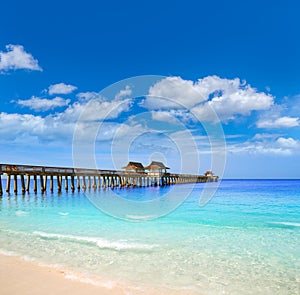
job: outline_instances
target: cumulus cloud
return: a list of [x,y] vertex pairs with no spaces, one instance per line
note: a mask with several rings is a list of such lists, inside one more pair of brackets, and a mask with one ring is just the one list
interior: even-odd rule
[[44,129],[44,119],[40,116],[36,116],[29,114],[10,114],[3,112],[0,115],[0,132],[2,140],[12,141],[21,136],[25,134],[31,134],[31,136],[36,136],[42,133]]
[[299,118],[297,117],[292,117],[284,116],[282,117],[270,119],[262,119],[257,122],[256,126],[259,128],[288,128],[300,126]]
[[0,71],[4,71],[22,69],[34,70],[38,71],[42,71],[42,69],[39,65],[37,60],[29,53],[27,53],[22,45],[14,45],[10,44],[6,46],[6,52],[0,51]]
[[45,111],[53,109],[59,107],[67,106],[70,102],[70,100],[68,99],[64,99],[60,97],[56,97],[52,99],[41,98],[33,96],[32,95],[31,99],[25,100],[18,100],[17,103],[22,106],[27,107],[35,111]]
[[280,135],[273,134],[275,135],[269,134],[264,134],[260,135],[256,135],[251,139],[245,142],[232,144],[231,143],[227,143],[228,152],[233,153],[264,154],[262,155],[279,155],[286,156],[293,155],[299,151],[300,144],[299,140],[294,139],[290,137],[287,138],[283,137],[277,137]]
[[205,100],[206,96],[198,82],[194,83],[193,81],[185,80],[180,77],[168,77],[158,82],[154,85],[150,87],[148,95],[146,99],[143,104],[146,107],[150,109],[163,109],[172,107],[173,108],[191,107]]
[[124,88],[126,89],[121,90],[116,94],[115,99],[119,100],[126,97],[130,96],[132,93],[132,91],[128,85]]
[[101,97],[99,99],[95,99],[83,103],[81,102],[76,102],[68,107],[63,113],[58,114],[58,119],[70,122],[74,122],[78,120],[81,115],[81,121],[97,121],[109,119],[114,119],[118,117],[121,113],[129,110],[132,102],[130,99],[128,99],[121,101],[116,100],[108,101]]
[[[101,125],[101,136],[97,136],[97,140],[111,140],[115,131],[122,124],[115,122],[111,122],[101,121],[101,124],[97,121],[98,118],[105,117],[105,113],[97,114],[98,107],[92,115],[88,118],[83,118],[83,120],[77,121],[81,113],[81,110],[78,104],[75,105],[71,106],[64,112],[43,117],[30,114],[16,114],[0,113],[0,137],[2,142],[8,142],[10,143],[18,141],[22,138],[28,145],[33,142],[27,142],[27,138],[35,138],[40,142],[71,142],[72,140],[74,131],[76,126],[88,137],[91,131],[98,130],[99,126]],[[116,111],[120,112],[124,109],[120,108]],[[84,136],[79,138],[84,140]],[[115,113],[110,116],[117,115]],[[129,126],[126,130],[130,130]]]
[[61,83],[56,83],[58,84],[51,85],[49,86],[48,91],[50,95],[57,94],[69,94],[73,92],[73,91],[77,89],[77,87],[69,84]]
[[[71,104],[69,99],[64,99],[60,97],[56,97],[52,99],[40,98],[34,96],[27,100],[19,100],[15,102],[22,106],[27,107],[36,111],[44,111],[58,107],[67,106],[63,111],[43,116],[38,116],[31,114],[18,114],[0,113],[0,137],[2,142],[19,142],[22,140],[28,144],[35,142],[53,142],[51,143],[72,141],[73,135],[75,128],[82,130],[88,136],[90,130],[98,130],[100,124],[105,132],[97,140],[106,140],[112,137],[110,134],[120,125],[114,119],[118,118],[121,113],[128,111],[131,107],[132,103],[131,99],[125,99],[121,100],[115,99],[111,101],[99,96],[89,93],[81,94],[81,99]],[[90,100],[86,100],[90,96],[94,96],[97,98]],[[28,142],[27,138],[31,138],[33,140]]]
[[269,109],[273,104],[273,97],[263,92],[259,92],[254,88],[239,79],[224,79],[217,76],[209,76],[194,82],[189,80],[185,80],[180,77],[169,77],[157,82],[154,86],[150,87],[148,95],[141,105],[151,110],[165,110],[171,108],[185,108],[189,109],[201,119],[207,121],[215,120],[212,112],[216,112],[220,119],[224,121],[232,119],[237,115],[248,115],[253,111],[257,111]]
[[295,148],[299,147],[299,141],[292,138],[291,137],[287,138],[285,138],[281,137],[277,139],[277,144],[278,142],[279,146],[287,148]]

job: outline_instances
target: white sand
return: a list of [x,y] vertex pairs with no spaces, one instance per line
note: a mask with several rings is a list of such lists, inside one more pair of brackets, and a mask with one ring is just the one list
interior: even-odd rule
[[55,268],[40,266],[36,263],[23,260],[17,257],[0,255],[0,294],[4,295],[13,294],[33,295],[36,294],[72,294],[76,295],[83,294],[91,295],[96,294],[126,294],[119,288],[109,289],[102,287],[100,287],[78,281],[69,280],[64,277],[64,272],[56,269]]
[[41,266],[34,262],[22,260],[20,257],[0,255],[0,295],[15,295],[15,294],[30,295],[40,294],[47,295],[65,294],[80,295],[100,295],[117,295],[121,294],[132,295],[144,294],[151,295],[166,294],[179,295],[187,295],[196,294],[188,291],[174,291],[163,289],[155,289],[153,288],[143,291],[139,288],[133,287],[120,286],[107,288],[102,286],[97,286],[77,280],[72,280],[68,279],[63,270],[45,266]]

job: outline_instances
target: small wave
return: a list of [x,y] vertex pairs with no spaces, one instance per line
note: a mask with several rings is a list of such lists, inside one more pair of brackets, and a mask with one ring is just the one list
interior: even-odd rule
[[67,212],[59,212],[59,215],[64,216],[66,216],[70,214]]
[[64,278],[74,281],[78,281],[84,283],[91,284],[91,285],[103,287],[107,289],[112,289],[114,288],[116,284],[112,282],[108,281],[109,282],[101,282],[98,280],[96,280],[86,277],[79,276],[72,273],[68,273],[64,275]]
[[19,210],[15,212],[15,215],[18,216],[25,216],[29,215],[29,213],[25,211]]
[[1,249],[0,250],[0,255],[7,256],[16,256],[16,254],[14,252]]
[[300,227],[300,223],[290,222],[271,222],[271,224],[284,227]]
[[126,215],[127,218],[137,220],[146,220],[151,219],[156,216],[154,215]]
[[17,257],[25,261],[27,261],[31,262],[36,261],[35,258],[25,255],[22,255],[18,253],[12,251],[1,249],[0,250],[0,255],[13,257]]
[[104,239],[92,237],[88,237],[69,235],[58,234],[41,232],[39,231],[34,231],[33,234],[37,235],[43,238],[52,239],[61,239],[65,240],[76,241],[95,244],[97,246],[102,249],[111,249],[119,251],[120,250],[150,250],[157,246],[156,245],[152,245],[132,242],[128,241],[115,241],[117,242],[109,241]]

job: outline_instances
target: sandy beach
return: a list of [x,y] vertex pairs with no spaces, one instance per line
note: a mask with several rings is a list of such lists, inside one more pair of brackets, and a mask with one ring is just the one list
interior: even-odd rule
[[69,275],[63,270],[62,270],[48,266],[42,266],[33,261],[28,261],[15,256],[8,256],[0,254],[0,294],[5,295],[12,295],[16,294],[29,295],[39,294],[50,295],[58,294],[87,295],[101,294],[102,295],[119,295],[124,294],[128,295],[145,294],[154,295],[167,294],[178,295],[176,294],[190,295],[195,294],[189,291],[178,291],[152,288],[143,290],[138,287],[121,285],[123,286],[114,285],[105,287],[100,285],[100,286],[87,282],[81,282],[81,281],[68,278]]
[[45,266],[41,266],[34,262],[26,261],[18,257],[10,256],[0,255],[0,293],[4,295],[13,294],[32,294],[72,294],[76,295],[85,294],[91,295],[98,294],[107,294],[114,295],[125,294],[125,292],[119,288],[115,288],[111,289],[86,283],[65,278],[65,273],[61,270]]

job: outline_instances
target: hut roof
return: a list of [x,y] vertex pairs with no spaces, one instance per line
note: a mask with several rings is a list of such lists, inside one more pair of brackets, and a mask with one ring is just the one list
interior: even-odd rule
[[142,163],[138,162],[132,162],[130,161],[127,165],[127,166],[121,168],[126,169],[144,169],[144,165],[143,167]]
[[149,165],[144,168],[148,170],[151,169],[170,169],[170,168],[165,166],[162,162],[154,161],[152,161],[150,165]]

